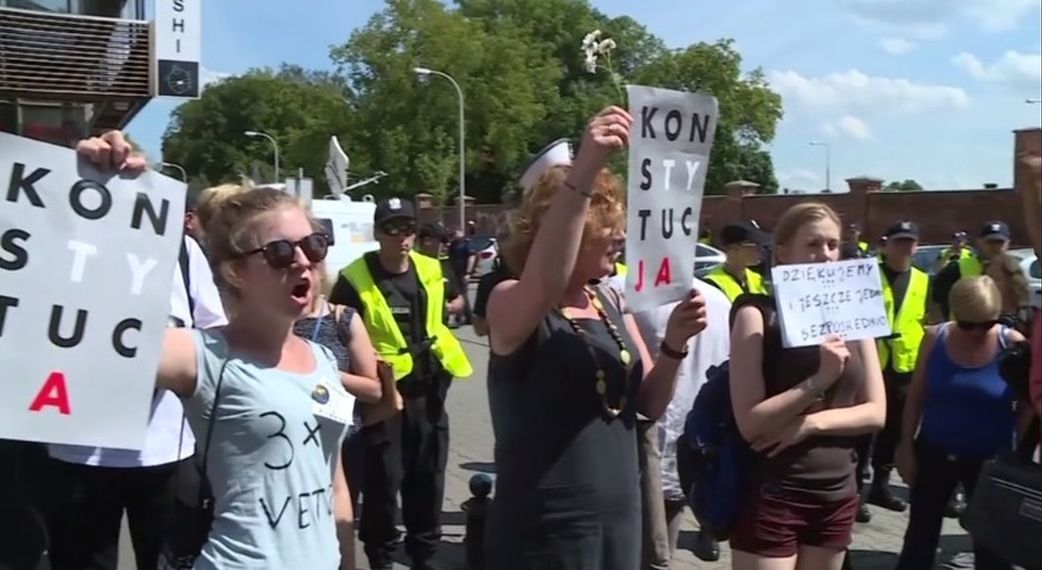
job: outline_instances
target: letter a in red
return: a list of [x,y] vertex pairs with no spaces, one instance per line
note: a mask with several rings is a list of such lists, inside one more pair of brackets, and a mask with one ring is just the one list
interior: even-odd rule
[[667,257],[663,259],[657,274],[654,286],[657,287],[664,284],[667,285],[671,283],[671,274],[669,258]]
[[639,260],[638,264],[637,281],[634,288],[635,292],[640,292],[644,287],[644,260]]
[[70,406],[65,378],[64,374],[58,370],[50,374],[44,383],[31,405],[29,409],[34,412],[40,412],[42,408],[53,406],[58,408],[59,412],[63,415],[70,415]]

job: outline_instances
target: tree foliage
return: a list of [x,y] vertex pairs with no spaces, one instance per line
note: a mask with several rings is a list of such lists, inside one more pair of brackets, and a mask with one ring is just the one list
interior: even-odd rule
[[[759,183],[765,193],[778,191],[767,147],[782,115],[780,96],[770,90],[761,71],[743,72],[741,56],[730,39],[672,50],[631,17],[608,18],[583,0],[458,0],[453,8],[438,0],[387,0],[385,7],[330,52],[337,74],[321,74],[287,66],[276,72],[260,70],[210,86],[200,99],[179,108],[163,140],[166,159],[183,164],[192,176],[214,181],[232,179],[259,163],[265,175],[270,169],[270,146],[262,139],[244,139],[243,130],[264,130],[279,139],[285,172],[301,167],[324,186],[321,170],[329,136],[337,133],[351,159],[352,171],[363,173],[381,170],[388,173],[375,193],[385,195],[434,194],[436,201],[447,203],[455,196],[458,183],[458,96],[450,81],[437,75],[419,77],[413,69],[420,66],[446,73],[458,82],[465,98],[467,192],[482,202],[496,202],[515,185],[516,177],[533,152],[559,137],[578,138],[589,116],[610,103],[625,106],[607,73],[587,74],[579,47],[585,34],[597,28],[619,45],[612,55],[613,69],[628,82],[712,93],[720,101],[721,114],[707,176],[706,193],[723,193],[726,181],[744,179]],[[624,158],[612,165],[624,176]]]
[[919,191],[924,189],[917,181],[911,179],[907,179],[902,182],[897,181],[893,181],[883,187],[885,190],[896,191]]

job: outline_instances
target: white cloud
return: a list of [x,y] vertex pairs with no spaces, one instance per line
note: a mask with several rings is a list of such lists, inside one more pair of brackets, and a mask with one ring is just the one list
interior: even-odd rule
[[878,43],[881,49],[892,55],[903,55],[909,53],[917,48],[917,44],[901,37],[890,36],[881,38]]
[[1004,53],[1001,58],[990,64],[986,64],[972,54],[965,52],[959,54],[952,59],[953,63],[974,78],[980,81],[1009,84],[1020,88],[1031,89],[1036,92],[1042,83],[1042,53],[1024,54],[1012,50]]
[[843,0],[842,5],[860,21],[893,29],[901,29],[923,39],[935,38],[945,34],[953,20],[962,19],[977,23],[986,30],[995,31],[1014,28],[1030,13],[1042,6],[1042,0]]
[[793,104],[816,108],[825,107],[869,109],[894,109],[907,112],[948,108],[966,108],[970,102],[968,95],[961,88],[949,86],[920,83],[904,78],[892,78],[867,75],[857,70],[851,70],[819,77],[804,77],[796,71],[773,71],[768,74],[768,79],[773,89],[780,93],[787,106]]
[[776,177],[780,185],[784,187],[796,188],[805,187],[816,187],[821,185],[823,179],[820,174],[810,170],[801,168],[797,168],[789,171],[780,171],[776,172]]
[[868,140],[872,138],[872,133],[870,127],[864,120],[852,115],[845,115],[834,123],[828,123],[823,125],[822,129],[824,133],[830,136],[835,136],[838,134],[844,134],[858,140]]

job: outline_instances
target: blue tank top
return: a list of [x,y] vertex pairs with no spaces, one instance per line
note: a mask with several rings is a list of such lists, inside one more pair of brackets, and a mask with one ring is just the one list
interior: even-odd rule
[[928,358],[925,396],[919,437],[923,442],[944,452],[967,458],[991,458],[999,451],[1010,446],[1015,428],[1014,399],[1011,389],[1001,376],[999,370],[999,357],[1006,344],[1006,327],[1001,328],[999,339],[1000,348],[989,362],[977,367],[965,367],[953,362],[949,355],[947,343],[950,323],[943,325]]

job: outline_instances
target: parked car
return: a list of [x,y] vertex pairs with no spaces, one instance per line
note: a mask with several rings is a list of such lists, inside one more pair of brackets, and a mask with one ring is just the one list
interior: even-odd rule
[[714,247],[700,243],[696,245],[695,268],[695,276],[701,278],[718,265],[724,263],[726,256],[722,251]]
[[473,273],[473,278],[480,278],[494,271],[499,254],[499,249],[498,242],[495,238],[489,237],[473,237],[471,240],[471,250],[474,254],[476,258]]
[[1019,259],[1021,269],[1027,278],[1031,295],[1031,304],[1036,307],[1042,308],[1042,267],[1033,249],[1020,249],[1010,250],[1009,254]]
[[913,258],[913,266],[925,272],[932,278],[942,266],[938,265],[937,261],[943,250],[949,247],[949,245],[920,245],[916,253]]

